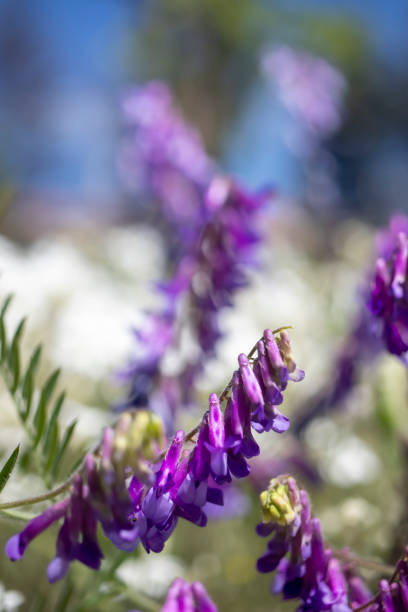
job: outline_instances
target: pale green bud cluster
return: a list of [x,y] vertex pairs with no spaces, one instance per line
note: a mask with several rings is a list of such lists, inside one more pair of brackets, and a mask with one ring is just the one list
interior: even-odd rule
[[294,503],[289,486],[288,477],[279,477],[271,480],[268,489],[264,491],[260,494],[260,500],[262,509],[263,523],[276,523],[281,526],[290,526],[293,522],[299,510],[298,504]]
[[123,413],[119,419],[114,429],[114,434],[112,448],[112,462],[116,470],[122,472],[127,469],[136,474],[137,477],[144,481],[148,480],[150,471],[149,463],[155,461],[163,448],[165,440],[164,436],[163,423],[159,416],[147,410],[139,410],[137,411]]

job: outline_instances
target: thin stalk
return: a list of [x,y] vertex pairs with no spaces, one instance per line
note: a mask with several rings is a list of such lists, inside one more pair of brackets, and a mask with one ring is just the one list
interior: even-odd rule
[[69,489],[73,482],[75,474],[66,481],[57,487],[50,491],[41,495],[14,501],[0,504],[0,510],[14,508],[22,506],[33,505],[38,503],[52,498]]

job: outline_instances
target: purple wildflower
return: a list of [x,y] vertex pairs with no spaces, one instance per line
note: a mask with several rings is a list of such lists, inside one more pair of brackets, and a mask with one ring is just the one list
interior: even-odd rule
[[[239,356],[240,371],[234,373],[230,398],[224,415],[221,409],[221,399],[215,394],[210,394],[208,411],[204,415],[198,429],[198,438],[191,450],[183,449],[186,437],[182,430],[177,430],[163,458],[161,450],[164,446],[162,421],[154,413],[144,410],[123,413],[114,428],[106,428],[96,453],[87,455],[82,468],[74,477],[70,496],[31,521],[21,533],[12,537],[6,545],[6,551],[12,561],[20,559],[31,540],[59,519],[64,519],[57,538],[56,556],[47,569],[51,583],[63,577],[72,561],[77,560],[93,569],[98,569],[102,558],[96,535],[97,523],[100,523],[105,534],[118,549],[131,552],[140,544],[149,552],[160,552],[181,518],[203,527],[208,520],[204,508],[207,504],[223,505],[223,493],[219,486],[231,480],[231,475],[242,477],[250,473],[246,459],[259,453],[259,448],[252,436],[251,424],[259,407],[267,402],[257,378],[254,364],[244,355]],[[288,346],[278,350],[283,367],[290,368]],[[197,586],[197,592],[193,589],[195,600],[204,606],[205,597]],[[265,337],[272,335],[266,330]]]
[[398,356],[405,362],[408,349],[408,295],[406,278],[407,272],[408,242],[408,234],[404,231],[399,231],[395,236],[395,231],[398,226],[405,226],[401,217],[400,222],[391,224],[389,234],[387,238],[383,235],[380,242],[382,246],[382,252],[376,263],[376,268],[371,286],[371,293],[367,305],[378,324],[377,332],[382,338],[388,351]]
[[257,534],[263,537],[271,536],[266,552],[258,559],[257,566],[259,572],[276,572],[272,589],[274,593],[281,593],[284,599],[297,599],[301,601],[299,612],[316,612],[330,610],[334,612],[352,612],[348,602],[348,589],[346,576],[339,562],[334,558],[329,550],[325,549],[319,521],[311,516],[309,499],[305,491],[299,489],[295,480],[288,475],[271,480],[269,488],[260,495],[263,516],[263,520],[257,527]]
[[[123,408],[152,406],[151,402],[160,394],[160,400],[155,406],[164,418],[171,417],[175,405],[173,398],[175,389],[181,405],[191,404],[194,379],[201,372],[205,357],[214,354],[216,343],[221,336],[219,325],[219,314],[221,309],[232,306],[232,297],[236,290],[249,284],[246,269],[256,263],[256,249],[261,239],[258,231],[259,217],[269,193],[249,194],[232,181],[224,177],[215,177],[208,187],[206,198],[208,221],[203,227],[200,239],[180,261],[173,279],[159,286],[165,298],[165,307],[161,313],[151,314],[151,320],[146,331],[137,334],[140,345],[140,354],[122,374],[122,378],[130,382],[129,398],[122,404]],[[179,337],[180,329],[188,327],[198,349],[179,374],[171,379],[164,377],[161,366],[164,355]]]
[[217,612],[218,608],[210,598],[204,587],[200,582],[189,583],[178,577],[170,586],[166,600],[161,612]]
[[214,171],[213,164],[207,155],[198,132],[184,120],[174,104],[170,90],[164,82],[154,81],[143,86],[135,88],[129,92],[124,101],[124,114],[129,127],[128,138],[124,145],[119,162],[124,177],[130,189],[138,195],[148,199],[150,205],[155,202],[159,205],[160,217],[166,219],[173,231],[165,235],[176,232],[178,239],[178,247],[192,244],[196,240],[206,219],[206,207],[204,199],[204,193]]

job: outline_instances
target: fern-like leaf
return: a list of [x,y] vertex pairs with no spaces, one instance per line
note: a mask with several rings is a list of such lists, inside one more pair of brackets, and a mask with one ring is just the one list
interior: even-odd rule
[[22,385],[22,395],[25,401],[25,411],[22,417],[24,421],[28,418],[30,412],[32,399],[34,388],[34,379],[39,363],[41,355],[42,349],[41,345],[38,345],[32,354],[31,358],[24,377]]
[[[9,294],[5,299],[0,309],[0,372],[17,407],[19,417],[27,433],[31,447],[27,452],[28,457],[32,452],[40,453],[37,463],[41,468],[43,476],[49,485],[52,479],[57,477],[65,454],[75,429],[76,421],[72,422],[63,433],[59,423],[59,418],[65,397],[65,393],[59,393],[50,413],[49,406],[56,389],[60,375],[59,368],[51,373],[41,388],[36,380],[41,358],[42,348],[39,344],[33,352],[25,369],[21,365],[21,341],[26,321],[25,317],[20,321],[10,341],[7,337],[5,317],[13,296]],[[15,451],[6,463],[3,469],[8,478],[13,468],[18,452]],[[35,397],[38,397],[37,406],[33,409]]]
[[8,481],[15,466],[18,456],[20,448],[20,445],[18,445],[7,460],[0,472],[0,492],[3,490]]
[[8,364],[11,374],[12,378],[10,386],[10,392],[14,394],[19,384],[20,376],[20,355],[19,342],[27,319],[23,318],[18,325],[14,334],[8,353]]

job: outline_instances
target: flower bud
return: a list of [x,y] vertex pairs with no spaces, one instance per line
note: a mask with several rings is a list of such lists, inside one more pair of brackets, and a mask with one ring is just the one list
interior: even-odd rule
[[295,501],[291,494],[289,481],[294,480],[289,477],[280,477],[271,480],[268,489],[264,491],[260,494],[260,500],[262,508],[263,523],[275,523],[281,526],[290,526],[294,521],[301,508]]

